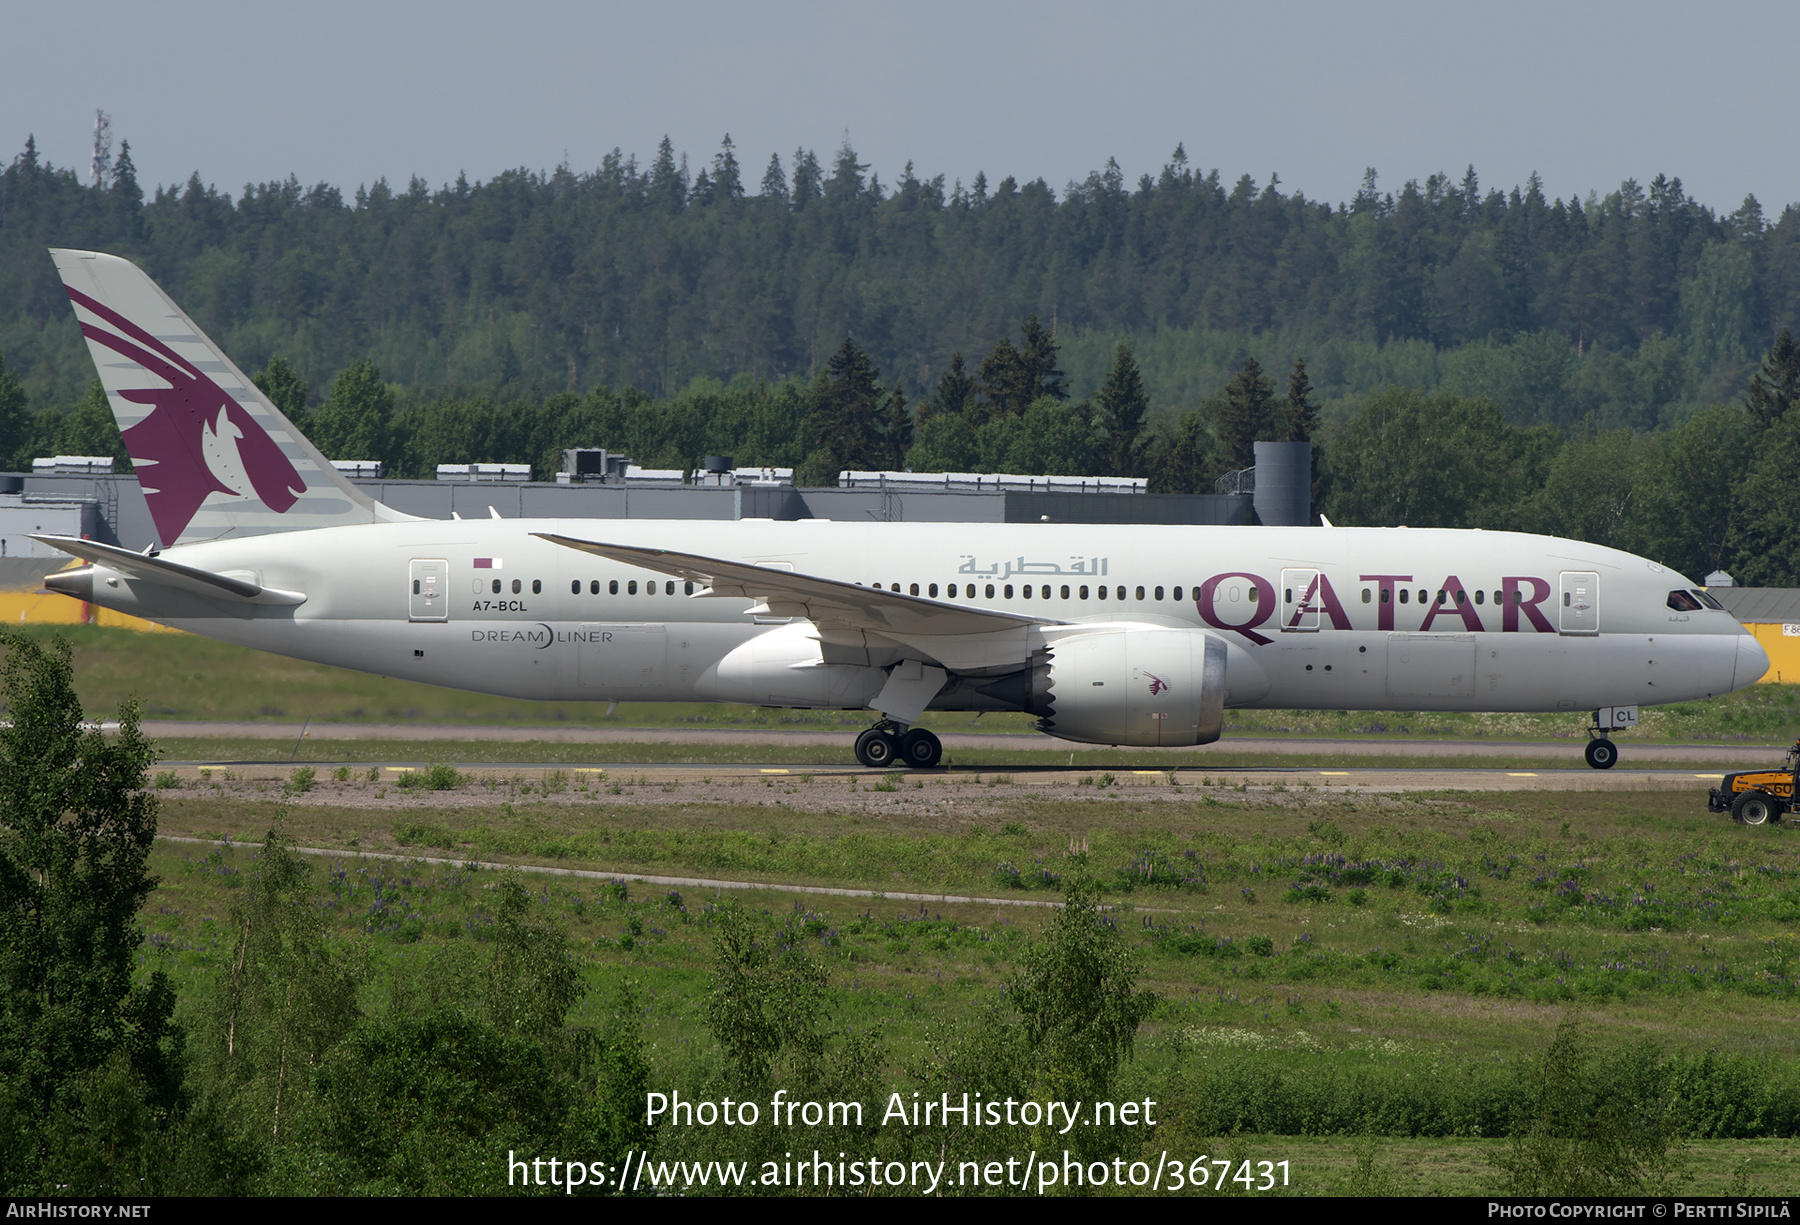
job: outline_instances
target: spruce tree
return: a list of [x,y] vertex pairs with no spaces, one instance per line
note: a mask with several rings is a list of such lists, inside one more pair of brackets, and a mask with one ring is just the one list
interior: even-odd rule
[[898,471],[904,467],[906,454],[912,447],[915,435],[914,420],[909,400],[904,391],[901,382],[897,378],[882,407],[882,425],[887,454],[885,467]]
[[1045,395],[1064,401],[1068,398],[1065,374],[1056,368],[1058,348],[1052,334],[1042,326],[1037,315],[1033,312],[1021,327],[1022,343],[1018,348],[1024,365],[1028,391],[1026,405]]
[[822,173],[816,154],[803,148],[797,148],[794,157],[794,168],[792,178],[792,206],[795,211],[802,210],[810,203],[821,196]]
[[1302,358],[1296,357],[1289,379],[1287,398],[1283,416],[1284,436],[1286,441],[1310,441],[1318,426],[1318,411],[1311,401],[1310,381]]
[[932,417],[941,414],[962,417],[979,392],[976,380],[967,373],[963,354],[958,350],[952,354],[949,365],[938,381],[934,394],[923,403],[919,415],[920,426]]
[[785,173],[778,154],[772,154],[769,165],[761,182],[761,194],[763,198],[787,203],[788,198],[788,190]]
[[728,132],[724,138],[720,151],[714,158],[711,179],[714,200],[733,201],[743,198],[744,190],[739,165],[735,157],[733,143]]
[[848,335],[814,384],[809,422],[815,447],[807,462],[807,477],[815,484],[834,477],[843,469],[872,469],[883,465],[889,453],[883,427],[879,373],[863,350]]
[[1031,401],[1029,372],[1021,355],[1008,337],[1002,337],[983,361],[978,375],[984,400],[976,406],[970,424],[981,425],[992,419],[1021,414]]
[[1254,464],[1254,442],[1269,431],[1273,381],[1265,376],[1253,357],[1247,357],[1239,372],[1224,388],[1218,426],[1220,451],[1218,461],[1221,467],[1231,470],[1248,468]]
[[1746,404],[1757,427],[1765,429],[1779,421],[1800,399],[1800,349],[1788,329],[1784,327],[1766,356],[1758,373],[1752,377],[1746,396]]
[[1054,338],[1042,326],[1036,314],[1031,314],[1021,328],[1021,343],[1017,345],[1003,336],[981,365],[980,380],[986,401],[984,419],[1022,415],[1034,400],[1047,396],[1060,400],[1067,400],[1065,376],[1056,366],[1058,351]]
[[1136,476],[1142,464],[1142,426],[1149,407],[1141,376],[1130,343],[1122,340],[1116,346],[1114,363],[1105,384],[1097,395],[1098,424],[1107,432],[1103,452],[1111,476]]

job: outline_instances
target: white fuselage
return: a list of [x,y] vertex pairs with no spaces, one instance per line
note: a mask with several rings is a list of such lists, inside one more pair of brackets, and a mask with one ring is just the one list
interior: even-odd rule
[[[1079,625],[1110,623],[1211,631],[1230,646],[1227,705],[1290,708],[1530,711],[1662,703],[1711,697],[1758,680],[1767,658],[1728,612],[1671,608],[1670,593],[1695,586],[1653,562],[1601,546],[1517,533],[1405,529],[691,521],[485,520],[388,523],[279,533],[170,548],[162,558],[306,595],[294,608],[224,603],[94,569],[94,602],[219,640],[382,675],[522,699],[712,701],[863,708],[881,688],[884,667],[917,654],[872,635],[821,640],[809,623],[753,616],[749,599],[691,597],[686,583],[539,540],[536,531],[692,553]],[[1005,709],[1005,703],[953,682],[931,704],[938,709]],[[975,670],[993,675],[1021,665],[1050,629],[1020,631],[1021,657]],[[822,659],[836,667],[829,682],[798,678]]]

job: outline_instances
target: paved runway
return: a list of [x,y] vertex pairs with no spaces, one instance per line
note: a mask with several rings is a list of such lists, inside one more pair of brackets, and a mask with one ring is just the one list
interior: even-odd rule
[[[1196,798],[1216,788],[1243,788],[1257,792],[1313,790],[1385,792],[1442,791],[1647,791],[1692,790],[1699,802],[1720,777],[1720,771],[1548,769],[1534,771],[1501,769],[1349,767],[1342,769],[1259,767],[1148,769],[1027,766],[980,769],[957,767],[901,777],[1000,784],[1004,789],[1071,788],[1064,796],[1115,795],[1120,788],[1151,787],[1168,796],[1171,783]],[[588,782],[597,792],[600,783],[622,782],[645,789],[647,800],[656,789],[685,791],[695,785],[725,786],[735,780],[784,781],[861,778],[866,787],[880,781],[883,773],[854,766],[714,765],[598,762],[583,767],[560,763],[451,763],[469,778],[534,783],[559,773],[568,782]],[[256,782],[286,781],[298,763],[273,758],[264,760],[162,761],[157,771],[171,771],[185,781],[202,779]],[[356,778],[373,767],[381,782],[391,784],[427,763],[398,761],[348,763]],[[308,762],[321,778],[329,775],[336,763]],[[1110,785],[1089,790],[1098,779],[1111,779]]]
[[[262,722],[187,722],[150,720],[140,726],[151,739],[187,738],[264,739],[293,743],[304,735],[308,740],[511,742],[606,745],[655,743],[708,745],[725,744],[767,746],[772,764],[780,764],[781,747],[843,745],[847,755],[855,731],[629,728],[569,726],[424,725]],[[1583,769],[1585,738],[1550,741],[1457,740],[1376,738],[1326,739],[1227,736],[1211,745],[1146,752],[1170,755],[1203,770],[1208,755],[1280,754],[1294,756],[1486,758],[1569,762],[1571,769]],[[1781,765],[1786,745],[1638,743],[1625,736],[1618,741],[1622,763],[1612,774],[1637,766],[1654,767],[1660,763],[1703,763],[1731,770]],[[941,736],[946,750],[993,749],[1049,751],[1091,748],[1036,734],[949,733]]]

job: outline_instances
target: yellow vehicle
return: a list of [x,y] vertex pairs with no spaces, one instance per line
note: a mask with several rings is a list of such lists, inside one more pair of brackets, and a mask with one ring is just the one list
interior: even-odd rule
[[1715,812],[1729,811],[1736,822],[1748,825],[1759,825],[1772,821],[1778,822],[1795,807],[1796,779],[1800,766],[1800,740],[1788,751],[1784,766],[1778,770],[1750,771],[1724,775],[1721,787],[1709,790],[1709,810]]

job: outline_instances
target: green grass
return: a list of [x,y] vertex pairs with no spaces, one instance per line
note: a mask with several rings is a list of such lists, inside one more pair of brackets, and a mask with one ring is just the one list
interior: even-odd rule
[[[637,992],[656,1085],[697,1085],[719,1068],[699,1007],[711,973],[710,908],[729,897],[827,967],[832,1027],[881,1037],[883,1083],[905,1087],[945,1033],[986,1013],[1047,910],[676,888],[632,883],[633,872],[1054,900],[1051,877],[1083,872],[1103,884],[1112,920],[1141,959],[1141,981],[1161,997],[1115,1094],[1162,1104],[1147,1152],[1291,1162],[1291,1193],[1489,1194],[1505,1133],[1530,1111],[1537,1057],[1564,1016],[1583,1016],[1615,1062],[1646,1042],[1658,1074],[1681,1086],[1687,1191],[1739,1195],[1800,1186],[1791,1140],[1800,1130],[1800,1074],[1790,1035],[1800,952],[1800,830],[1738,827],[1697,810],[1694,796],[1656,792],[1433,794],[1402,799],[1198,792],[1190,802],[1151,802],[1073,787],[975,818],[956,809],[804,810],[766,802],[800,788],[837,785],[823,778],[746,784],[744,803],[616,806],[549,804],[463,780],[460,789],[491,801],[450,807],[420,793],[401,811],[215,798],[201,790],[163,791],[163,833],[245,842],[279,821],[298,843],[340,852],[312,869],[332,938],[370,969],[362,990],[373,1013],[399,969],[438,950],[482,944],[492,919],[494,867],[533,864],[618,872],[619,882],[525,875],[538,913],[568,930],[591,988],[573,1021],[600,1021],[628,980]],[[243,846],[163,843],[152,854],[161,883],[144,908],[147,963],[168,967],[188,1001],[201,999],[230,949],[229,908],[256,856]],[[483,868],[363,857],[363,851],[480,861]]]
[[[123,701],[136,697],[146,718],[374,723],[397,722],[537,726],[561,725],[665,728],[858,730],[870,721],[864,712],[784,711],[722,704],[624,703],[608,716],[606,703],[514,701],[375,676],[295,660],[186,635],[144,635],[120,628],[26,627],[34,635],[66,634],[74,644],[78,691],[90,715],[109,714]],[[1497,715],[1426,712],[1234,711],[1227,714],[1226,735],[1541,740],[1582,737],[1582,716],[1567,714]],[[1713,701],[1644,709],[1640,728],[1621,739],[1629,741],[1790,743],[1800,735],[1800,685],[1759,685]],[[931,712],[926,723],[940,731],[1027,731],[1035,722],[1027,716]]]
[[[1007,897],[1054,897],[1055,877],[1085,871],[1131,912],[1129,925],[1157,988],[1208,1023],[1332,1032],[1347,1041],[1354,1029],[1490,1055],[1536,1039],[1547,1015],[1571,1006],[1594,1011],[1637,1033],[1749,1052],[1787,1051],[1779,1016],[1793,1009],[1800,951],[1800,836],[1780,827],[1745,829],[1699,811],[1691,795],[1660,793],[1445,795],[1400,801],[1295,797],[1291,803],[1205,797],[1193,804],[1047,798],[1014,804],[1005,820],[967,821],[939,813],[822,813],[756,805],[747,798],[775,789],[748,786],[746,804],[608,808],[502,801],[481,807],[296,808],[287,815],[292,835],[303,844],[643,873]],[[165,832],[250,839],[275,819],[280,805],[165,793]],[[956,960],[927,957],[925,970],[960,975]],[[1011,911],[999,919],[1003,930],[1034,922]],[[836,916],[870,906],[818,903]]]

